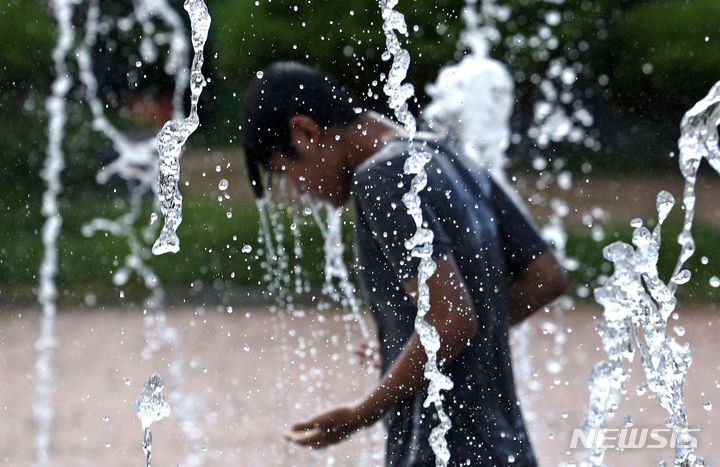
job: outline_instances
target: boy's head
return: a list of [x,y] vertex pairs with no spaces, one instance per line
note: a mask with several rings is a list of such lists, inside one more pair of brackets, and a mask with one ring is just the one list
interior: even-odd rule
[[356,119],[358,114],[354,108],[357,104],[347,90],[331,77],[317,69],[295,62],[277,62],[263,70],[248,88],[244,110],[243,127],[243,137],[248,173],[255,195],[259,198],[263,196],[264,189],[260,177],[260,165],[268,174],[271,168],[269,162],[274,153],[293,159],[298,156],[290,134],[291,119],[299,115],[308,117],[319,126],[325,128],[337,127],[344,128]]

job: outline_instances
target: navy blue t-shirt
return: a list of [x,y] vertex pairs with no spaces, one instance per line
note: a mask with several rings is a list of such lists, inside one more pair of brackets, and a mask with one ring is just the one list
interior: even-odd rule
[[[418,150],[431,152],[433,157],[426,167],[428,182],[421,194],[424,221],[434,234],[434,258],[446,253],[453,255],[471,295],[478,321],[478,332],[471,342],[444,371],[454,381],[454,389],[444,392],[444,406],[454,425],[446,436],[451,453],[451,465],[497,465],[532,466],[536,464],[516,398],[508,339],[508,288],[515,275],[524,270],[533,259],[548,248],[531,223],[489,175],[462,156],[448,142],[423,136],[414,143]],[[408,140],[394,139],[358,167],[354,175],[352,195],[356,206],[356,250],[359,272],[378,331],[383,374],[389,369],[414,331],[414,320],[417,310],[404,290],[403,284],[416,275],[419,259],[410,256],[403,243],[417,231],[414,223],[401,199],[409,189],[412,176],[402,173],[408,154]],[[436,465],[428,437],[437,420],[434,407],[423,409],[426,391],[421,392],[389,412],[385,419],[388,432],[386,464],[396,466]]]

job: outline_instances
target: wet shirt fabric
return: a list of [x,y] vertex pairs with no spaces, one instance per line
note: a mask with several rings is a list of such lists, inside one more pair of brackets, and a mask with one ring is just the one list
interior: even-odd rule
[[[451,454],[451,465],[496,465],[535,466],[536,462],[522,419],[515,392],[508,339],[508,289],[512,278],[548,247],[525,216],[488,174],[461,155],[447,142],[423,136],[414,143],[419,151],[431,152],[432,158],[425,167],[428,179],[427,186],[421,193],[424,221],[434,234],[433,255],[453,254],[472,297],[478,321],[478,332],[471,342],[444,371],[455,382],[452,390],[443,392],[445,409],[452,421],[452,427],[446,436]],[[401,199],[409,189],[412,176],[402,173],[408,154],[408,140],[397,139],[390,141],[357,169],[353,179],[353,197],[356,207],[356,250],[359,272],[378,331],[383,374],[389,369],[414,331],[415,308],[402,285],[416,275],[419,259],[410,256],[403,243],[417,230]],[[389,412],[385,419],[388,432],[386,463],[393,466],[435,465],[434,455],[428,441],[429,433],[438,423],[434,407],[423,408],[426,391],[421,392]]]

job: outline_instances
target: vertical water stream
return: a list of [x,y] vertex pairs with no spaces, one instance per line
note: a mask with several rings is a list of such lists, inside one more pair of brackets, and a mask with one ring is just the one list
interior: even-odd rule
[[39,281],[38,298],[42,311],[40,335],[35,344],[38,354],[35,367],[35,378],[36,400],[33,408],[37,429],[35,437],[36,451],[36,465],[43,467],[50,463],[50,441],[49,436],[50,426],[53,419],[52,392],[53,379],[52,362],[52,353],[55,346],[55,320],[57,291],[55,281],[58,260],[57,243],[62,223],[62,218],[58,204],[58,197],[62,189],[61,175],[65,162],[62,146],[66,121],[66,97],[72,85],[72,81],[66,63],[67,57],[74,44],[75,35],[71,21],[74,10],[72,0],[54,0],[50,3],[58,26],[58,39],[52,54],[55,71],[51,94],[46,101],[46,109],[49,115],[48,132],[48,142],[45,161],[41,176],[47,185],[42,200],[42,213],[46,220],[41,231],[44,253],[39,270]]

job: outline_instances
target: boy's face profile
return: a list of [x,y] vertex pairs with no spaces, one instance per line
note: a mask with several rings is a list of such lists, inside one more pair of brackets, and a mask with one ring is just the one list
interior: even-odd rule
[[319,127],[308,117],[298,116],[291,121],[290,134],[297,157],[292,158],[279,152],[274,152],[268,160],[270,170],[288,178],[300,194],[310,194],[319,199],[328,202],[336,207],[341,207],[349,199],[350,191],[351,174],[345,163],[347,154],[337,129],[323,129]]

